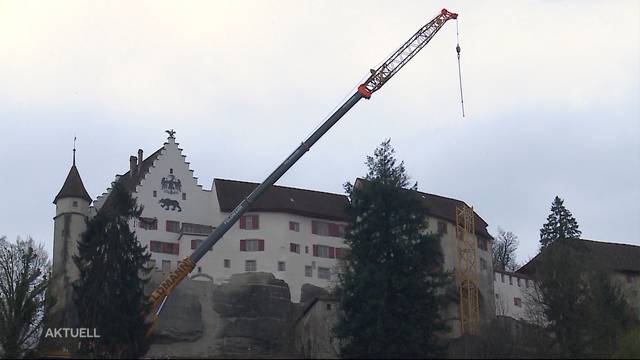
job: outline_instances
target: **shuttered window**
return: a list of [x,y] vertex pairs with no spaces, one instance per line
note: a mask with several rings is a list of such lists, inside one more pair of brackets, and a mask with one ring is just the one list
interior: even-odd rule
[[321,245],[313,245],[313,256],[327,258],[335,258],[335,248],[333,247]]
[[171,243],[159,241],[150,241],[150,251],[153,252],[161,253],[178,255],[179,253],[179,244],[175,243]]
[[245,215],[240,218],[240,223],[239,225],[240,229],[250,230],[254,230],[259,229],[259,216],[257,215]]
[[179,233],[180,231],[180,222],[176,221],[167,220],[166,223],[166,231],[169,232]]
[[240,251],[245,251],[249,252],[256,251],[264,251],[264,240],[260,239],[246,239],[244,240],[240,240]]
[[345,236],[346,226],[341,224],[312,220],[312,233],[318,235],[322,236],[343,237]]

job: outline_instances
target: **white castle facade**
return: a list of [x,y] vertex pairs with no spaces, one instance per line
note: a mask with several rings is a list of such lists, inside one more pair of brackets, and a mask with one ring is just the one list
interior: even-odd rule
[[[289,285],[292,301],[300,302],[302,285],[308,284],[330,289],[336,282],[341,257],[348,250],[344,242],[344,233],[348,220],[345,210],[349,199],[344,195],[278,186],[272,186],[197,264],[189,278],[221,284],[237,273],[255,271],[271,273]],[[195,248],[258,184],[232,180],[214,179],[210,191],[199,185],[172,132],[163,146],[145,158],[142,150],[130,158],[129,171],[116,177],[144,209],[140,218],[130,224],[141,244],[148,246],[156,272],[167,273],[175,269],[178,261],[190,255]],[[62,189],[56,198],[58,219],[69,219],[73,233],[63,237],[64,222],[56,219],[54,242],[54,281],[63,285],[56,293],[70,292],[70,282],[78,275],[68,268],[74,266],[69,260],[76,251],[75,244],[84,228],[84,219],[90,217],[110,202],[110,188],[92,202],[86,191],[74,164]],[[455,210],[463,201],[419,192],[429,213],[429,230],[440,234],[446,270],[455,272],[457,250]],[[470,236],[477,247],[477,266],[481,317],[484,322],[490,320],[495,315],[491,245],[491,237],[487,231],[487,223],[475,213],[476,233]],[[456,290],[450,289],[453,305],[446,311],[455,336],[459,331]],[[79,209],[69,208],[68,203],[81,202]]]

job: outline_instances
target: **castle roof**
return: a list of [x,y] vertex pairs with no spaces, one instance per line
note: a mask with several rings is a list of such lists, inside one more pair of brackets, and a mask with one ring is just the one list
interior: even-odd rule
[[[412,190],[406,190],[416,192],[421,198],[424,206],[430,216],[444,220],[456,224],[456,209],[458,206],[467,205],[463,201],[438,195]],[[488,225],[474,210],[475,234],[488,239],[493,239],[486,229]],[[369,181],[358,177],[356,183],[366,184]]]
[[[640,246],[626,244],[603,242],[583,239],[571,240],[572,241],[579,241],[584,247],[596,262],[599,265],[610,271],[631,272],[640,272]],[[518,273],[522,273],[529,274],[534,273],[536,268],[544,258],[545,251],[543,250],[527,263],[517,270]]]
[[54,199],[53,203],[56,204],[59,199],[66,198],[70,198],[70,197],[83,199],[91,203],[92,200],[85,188],[82,181],[76,166],[75,167],[75,163],[71,168],[63,185],[61,189]]
[[[345,208],[348,204],[348,199],[345,195],[273,185],[265,193],[251,205],[249,211],[280,212],[298,214],[303,216],[342,221],[349,221]],[[224,212],[230,212],[260,184],[255,183],[221,179],[213,179],[220,208]]]

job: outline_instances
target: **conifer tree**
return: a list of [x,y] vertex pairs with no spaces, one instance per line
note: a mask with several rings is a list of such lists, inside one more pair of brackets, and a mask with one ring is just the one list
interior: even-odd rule
[[571,213],[563,204],[563,200],[556,196],[552,204],[551,213],[547,218],[547,222],[540,231],[540,240],[541,248],[544,248],[558,239],[578,239],[581,234],[577,222]]
[[376,357],[380,358],[433,357],[441,356],[444,348],[438,340],[437,334],[446,331],[447,327],[442,317],[444,302],[444,288],[450,281],[449,275],[442,272],[444,261],[439,236],[427,234],[426,210],[416,190],[417,184],[409,189],[409,178],[402,162],[398,165],[389,139],[376,149],[373,157],[367,157],[366,163],[369,169],[365,182],[354,185],[347,183],[345,188],[350,197],[348,212],[351,219],[351,226],[346,235],[346,242],[351,248],[343,264],[338,292],[341,303],[341,310],[335,331],[342,344],[341,353],[343,357],[366,358]]
[[145,338],[149,325],[144,318],[148,308],[146,297],[143,291],[144,284],[149,280],[144,277],[151,271],[147,266],[150,256],[145,247],[140,245],[129,226],[129,222],[141,216],[142,209],[120,183],[116,182],[113,187],[108,206],[106,205],[91,219],[87,223],[87,228],[78,244],[78,255],[73,258],[81,276],[74,284],[74,301],[77,307],[80,327],[84,328],[95,329],[100,338],[82,340],[80,344],[80,354],[96,358],[136,358],[145,354],[148,349],[148,344]]

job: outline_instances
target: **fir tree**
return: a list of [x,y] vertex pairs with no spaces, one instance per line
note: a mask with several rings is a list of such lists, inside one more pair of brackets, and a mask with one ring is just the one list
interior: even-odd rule
[[563,200],[556,196],[552,204],[551,213],[547,218],[547,222],[540,231],[540,238],[541,248],[544,248],[553,242],[559,239],[578,239],[581,234],[577,222],[569,210],[564,207]]
[[80,272],[80,277],[74,284],[74,301],[77,306],[81,328],[95,329],[100,338],[81,340],[80,353],[86,356],[95,357],[137,358],[145,354],[148,349],[148,344],[145,338],[149,325],[144,318],[149,307],[143,289],[144,285],[148,280],[144,278],[150,270],[147,266],[150,256],[145,247],[140,245],[129,226],[131,220],[139,218],[142,209],[118,181],[113,187],[108,208],[104,207],[87,223],[87,229],[78,243],[78,254],[73,259]]
[[446,331],[447,327],[442,317],[444,302],[443,289],[450,281],[449,276],[442,272],[444,260],[438,235],[427,235],[426,211],[419,196],[415,191],[417,184],[408,189],[409,181],[403,163],[397,164],[393,149],[387,139],[366,162],[369,170],[362,186],[346,184],[345,188],[351,199],[348,211],[352,224],[346,235],[346,242],[351,249],[344,262],[338,289],[342,309],[335,331],[342,344],[341,352],[344,357],[384,358],[431,357],[441,356],[444,348],[438,340],[437,334]]

